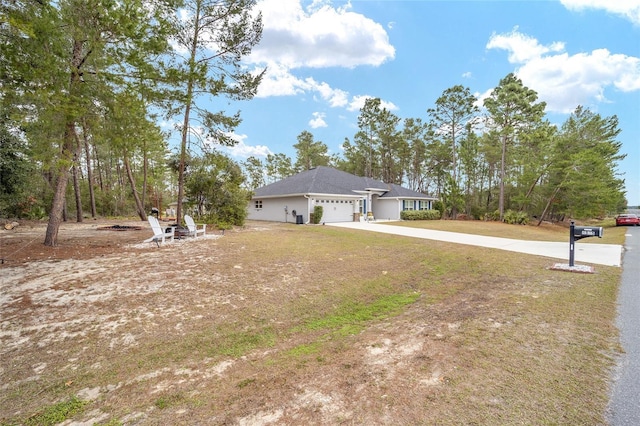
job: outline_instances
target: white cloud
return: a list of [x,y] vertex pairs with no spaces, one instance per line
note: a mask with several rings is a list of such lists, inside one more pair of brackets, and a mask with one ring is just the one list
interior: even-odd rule
[[[332,2],[331,0],[313,0],[311,5],[307,6],[307,10],[310,12],[316,11],[320,9],[325,6],[330,6]],[[345,7],[349,7],[348,3]]]
[[236,144],[232,146],[226,146],[218,144],[218,142],[206,136],[203,127],[193,127],[192,131],[202,145],[202,148],[210,150],[216,150],[224,152],[235,158],[241,159],[245,159],[251,156],[266,158],[268,154],[273,154],[271,150],[265,145],[258,145],[252,146],[245,143],[245,140],[249,137],[245,134],[238,134],[231,131],[224,134],[236,142]]
[[299,0],[260,0],[257,5],[257,9],[262,11],[264,28],[261,43],[254,48],[250,57],[250,62],[262,64],[279,63],[289,68],[310,67],[314,68],[331,67],[341,67],[352,68],[362,65],[370,65],[377,66],[395,57],[395,49],[389,42],[388,36],[383,26],[363,15],[349,11],[350,3],[337,9],[323,1],[315,1],[305,12]]
[[324,119],[326,116],[326,114],[319,112],[314,112],[313,115],[314,118],[308,122],[309,126],[314,129],[323,127],[327,127],[327,124]]
[[493,88],[487,90],[483,93],[479,93],[479,92],[474,93],[474,98],[475,96],[476,100],[473,104],[478,108],[482,110],[484,107],[484,101],[491,96],[492,91],[493,93]]
[[606,49],[598,49],[591,52],[572,55],[561,51],[565,44],[555,43],[544,47],[534,38],[513,31],[511,34],[492,35],[486,47],[502,49],[509,51],[509,61],[519,66],[516,73],[526,86],[536,91],[540,100],[546,101],[548,110],[559,112],[571,112],[579,105],[589,106],[594,103],[607,101],[605,93],[606,89],[612,87],[616,90],[627,92],[640,90],[640,58],[619,54],[613,54]]
[[247,135],[229,134],[228,136],[237,141],[236,145],[229,147],[218,147],[222,149],[227,152],[233,157],[238,158],[245,159],[251,156],[262,158],[266,158],[268,154],[273,154],[271,150],[267,146],[263,145],[259,145],[253,146],[245,144],[245,140],[247,137]]
[[318,83],[312,78],[308,78],[304,81],[308,83],[310,88],[311,88],[319,94],[323,100],[327,101],[331,107],[344,107],[348,102],[348,93],[340,89],[335,89],[331,88],[326,82]]
[[[349,100],[349,93],[340,89],[332,88],[327,82],[318,82],[311,77],[303,79],[297,77],[289,70],[285,67],[277,65],[273,65],[268,69],[258,90],[256,97],[285,96],[290,96],[311,93],[328,103],[330,107],[343,107],[350,111],[357,111],[364,106],[365,99],[373,97],[368,95],[355,95]],[[398,110],[397,106],[391,102],[382,100],[381,106],[391,111]]]
[[518,75],[525,83],[536,90],[539,94],[540,98],[548,102],[550,107],[561,112],[570,112],[578,105],[587,105],[593,101],[606,102],[605,89],[610,86],[625,92],[640,90],[640,59],[619,54],[611,54],[607,49],[599,49],[589,53],[582,53],[571,56],[564,54],[537,59],[528,63],[518,70]]
[[287,67],[273,63],[268,69],[258,89],[257,97],[284,96],[290,96],[312,92],[318,94],[321,99],[329,103],[330,107],[343,107],[347,105],[348,101],[348,92],[330,87],[326,82],[318,82],[311,77],[302,79],[294,75]]
[[[248,60],[256,66],[256,73],[267,65],[267,71],[257,93],[256,97],[289,96],[313,94],[314,99],[324,101],[331,107],[345,108],[350,111],[356,111],[361,107],[368,96],[353,96],[351,100],[348,92],[330,86],[327,82],[318,81],[312,77],[299,77],[293,72],[302,73],[301,68],[343,67],[350,68],[363,65],[377,66],[395,57],[395,49],[389,42],[385,29],[379,24],[363,15],[352,12],[350,2],[340,7],[333,7],[330,0],[315,0],[305,10],[301,4],[301,0],[260,0],[256,8],[262,11],[264,28],[261,43],[254,48]],[[388,101],[384,106],[391,110],[398,108]]]
[[166,130],[175,130],[175,121],[160,120],[157,124],[159,125],[161,129]]
[[548,46],[543,46],[534,38],[518,32],[516,27],[511,33],[503,34],[492,34],[486,47],[488,49],[497,48],[509,51],[509,62],[516,63],[525,63],[533,59],[538,58],[547,53],[552,52],[560,52],[564,50],[564,43],[556,42]]
[[290,96],[304,93],[309,89],[309,85],[302,80],[292,74],[288,68],[277,64],[271,64],[267,69],[267,70],[258,89],[256,97],[261,98],[275,96]]
[[[373,96],[365,95],[359,95],[353,97],[347,109],[350,111],[357,111],[364,107],[365,101],[368,99],[373,98]],[[380,107],[386,109],[390,111],[398,110],[399,108],[394,104],[392,102],[381,100]]]
[[589,9],[599,9],[613,14],[622,16],[637,25],[640,25],[640,0],[559,0],[567,9],[579,11]]
[[[266,158],[268,154],[274,154],[266,145],[257,145],[253,146],[245,144],[245,140],[249,137],[245,134],[238,134],[230,131],[225,135],[236,141],[236,145],[229,147],[221,145],[216,141],[206,136],[206,132],[204,128],[200,126],[191,126],[192,138],[189,140],[193,142],[191,148],[199,150],[203,149],[208,150],[214,150],[223,151],[236,158],[245,159],[251,156],[262,158]],[[158,124],[164,129],[178,131],[182,123],[177,121],[167,122],[169,121],[162,121]],[[174,139],[171,144],[179,147],[179,140]],[[179,137],[179,131],[173,133]]]
[[468,71],[469,72],[464,72],[462,75],[463,78],[468,79],[473,77],[473,76],[472,72]]

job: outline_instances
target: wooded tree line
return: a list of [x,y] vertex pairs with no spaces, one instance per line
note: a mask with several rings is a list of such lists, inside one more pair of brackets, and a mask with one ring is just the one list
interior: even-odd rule
[[[73,212],[78,222],[86,215],[129,215],[134,212],[144,221],[152,206],[164,207],[170,201],[177,200],[177,219],[182,219],[182,203],[187,197],[189,166],[230,169],[224,161],[218,161],[210,145],[232,145],[230,133],[240,121],[239,114],[203,108],[206,100],[225,98],[236,100],[252,99],[264,73],[250,73],[242,65],[242,60],[260,40],[262,32],[262,16],[253,12],[255,0],[16,0],[0,5],[0,103],[1,107],[0,214],[33,217],[49,216],[44,244],[55,245],[60,222]],[[169,134],[163,133],[157,124],[161,119],[177,123],[174,129],[180,140],[177,152],[168,152]],[[197,160],[190,153],[196,146],[210,154]],[[224,187],[228,190],[242,191],[237,180],[230,179]],[[224,213],[215,210],[216,203],[210,202],[209,214],[215,219]]]
[[[477,100],[466,87],[457,85],[444,91],[432,108],[427,109],[425,118],[400,118],[382,106],[380,99],[368,99],[359,113],[357,133],[350,139],[344,139],[342,156],[328,155],[327,147],[306,130],[299,134],[295,162],[283,154],[269,155],[264,162],[252,157],[244,165],[253,186],[260,186],[317,165],[329,165],[348,172],[406,186],[414,190],[437,196],[441,201],[438,206],[447,217],[455,217],[462,212],[470,217],[503,220],[506,211],[540,220],[547,219],[603,217],[623,210],[626,206],[624,181],[617,171],[618,162],[625,157],[619,153],[621,144],[615,139],[620,132],[617,117],[605,117],[579,106],[559,128],[545,119],[545,102],[538,102],[536,92],[528,88],[512,73],[501,80],[479,109]],[[260,171],[266,171],[265,179]]]
[[[81,222],[85,217],[138,215],[143,221],[152,207],[164,208],[172,201],[178,201],[177,218],[183,217],[183,204],[218,224],[241,224],[244,220],[246,202],[252,189],[317,165],[328,165],[356,174],[410,187],[440,197],[445,215],[502,216],[509,209],[535,216],[595,217],[624,208],[624,181],[617,174],[617,162],[621,160],[617,117],[603,117],[579,106],[559,129],[545,119],[543,103],[511,73],[501,81],[479,111],[476,99],[462,85],[447,89],[423,118],[400,118],[382,106],[380,99],[368,99],[358,116],[358,133],[343,141],[343,155],[329,155],[327,145],[304,130],[293,145],[297,158],[271,153],[264,161],[252,156],[240,165],[215,150],[215,145],[234,145],[230,133],[240,122],[239,112],[208,111],[204,101],[221,99],[248,100],[254,96],[263,74],[248,73],[240,62],[261,39],[262,17],[252,12],[256,0],[16,0],[0,5],[0,215],[7,217],[49,218],[45,244],[55,245],[60,221],[72,218]],[[163,132],[157,124],[160,120],[176,122],[177,149],[169,150],[170,133]]]

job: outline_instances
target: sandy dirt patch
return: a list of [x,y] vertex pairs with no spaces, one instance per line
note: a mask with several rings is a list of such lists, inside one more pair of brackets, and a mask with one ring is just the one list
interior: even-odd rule
[[[145,223],[140,231],[102,231],[97,228],[117,224],[112,221],[93,221],[82,224],[68,223],[61,228],[59,247],[43,247],[45,224],[22,224],[11,231],[1,231],[0,330],[0,421],[24,420],[74,395],[87,402],[84,412],[67,424],[220,424],[258,425],[281,424],[454,424],[461,407],[468,422],[476,412],[494,412],[497,420],[514,391],[490,381],[480,384],[474,380],[500,371],[500,354],[484,353],[473,342],[516,331],[534,340],[541,329],[545,340],[551,335],[534,321],[530,328],[518,320],[522,306],[551,291],[549,273],[542,262],[533,265],[537,282],[523,282],[518,278],[485,279],[473,270],[481,267],[480,256],[470,254],[463,264],[473,284],[438,275],[445,251],[434,251],[422,242],[408,242],[395,258],[385,247],[383,236],[367,235],[364,244],[351,247],[353,239],[337,239],[327,227],[319,232],[289,224],[252,223],[243,228],[162,245],[141,242],[153,234]],[[432,282],[439,283],[396,316],[372,322],[354,335],[339,336],[331,332],[295,331],[305,313],[285,311],[319,303],[338,303],[342,286],[354,280],[374,283],[387,281],[406,292]],[[433,252],[435,258],[416,267],[416,262]],[[139,221],[120,221],[121,225],[141,226]],[[405,275],[417,282],[403,282]],[[408,259],[417,250],[419,258]]]

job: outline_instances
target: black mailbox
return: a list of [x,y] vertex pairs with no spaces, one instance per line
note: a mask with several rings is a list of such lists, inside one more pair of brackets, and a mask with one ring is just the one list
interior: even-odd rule
[[576,241],[582,238],[591,237],[596,237],[603,238],[603,228],[601,227],[574,226],[573,232],[573,236]]
[[569,264],[570,268],[574,266],[575,248],[575,241],[583,238],[592,237],[597,237],[602,238],[603,234],[603,227],[597,227],[575,226],[573,221],[571,221],[570,228],[570,245]]

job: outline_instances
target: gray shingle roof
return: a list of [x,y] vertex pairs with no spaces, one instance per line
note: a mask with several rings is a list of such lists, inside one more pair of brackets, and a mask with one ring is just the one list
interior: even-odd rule
[[371,188],[380,189],[388,191],[380,198],[397,197],[404,198],[423,199],[432,198],[423,194],[395,184],[388,184],[374,179],[356,176],[330,167],[319,166],[310,170],[304,171],[271,184],[258,188],[254,192],[254,198],[308,194],[331,194],[356,196],[358,191],[363,191]]
[[420,198],[424,198],[435,199],[435,197],[431,197],[396,184],[388,184],[389,188],[390,188],[388,192],[384,194],[383,198],[413,198],[411,199]]

